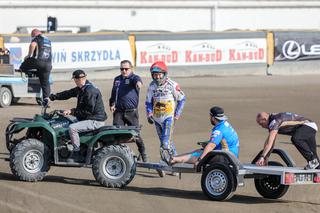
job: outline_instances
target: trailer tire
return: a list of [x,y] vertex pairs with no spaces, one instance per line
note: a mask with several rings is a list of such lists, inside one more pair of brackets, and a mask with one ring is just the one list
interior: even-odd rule
[[[254,180],[255,186],[257,191],[262,197],[270,199],[277,199],[283,196],[288,190],[289,186],[281,184],[281,177],[277,175],[269,175],[262,178],[254,178]],[[273,161],[269,161],[269,165],[274,166],[283,166],[281,163]]]
[[201,184],[202,190],[207,197],[212,200],[217,201],[221,201],[230,199],[232,197],[235,190],[235,177],[232,170],[231,169],[227,164],[221,163],[216,163],[212,165],[207,167],[206,167],[202,175],[201,182]]
[[92,170],[94,176],[97,181],[102,185],[111,188],[121,188],[129,184],[134,177],[136,172],[136,166],[131,149],[128,146],[120,144],[122,145],[110,145],[97,150],[95,155],[93,159]]
[[10,89],[6,87],[1,87],[0,90],[0,106],[4,108],[7,107],[9,107],[11,103],[12,99],[13,98],[12,93]]

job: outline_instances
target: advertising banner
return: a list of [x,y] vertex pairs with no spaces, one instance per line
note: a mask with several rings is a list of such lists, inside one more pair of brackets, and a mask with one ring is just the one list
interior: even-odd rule
[[[133,59],[130,47],[129,40],[108,40],[106,41],[88,41],[66,42],[52,42],[52,55],[53,69],[70,69],[85,68],[108,67],[115,67],[120,65],[120,61],[126,59],[131,60]],[[11,58],[11,64],[12,62],[17,69],[23,61],[23,58],[28,54],[29,43],[6,43],[5,46],[10,50]]]
[[141,41],[136,41],[137,59],[137,66],[149,66],[156,61],[160,60],[165,62],[171,66],[213,65],[234,64],[243,64],[266,63],[267,59],[267,43],[265,38],[247,38],[243,39],[219,39],[197,40],[175,40]]
[[292,61],[313,60],[320,60],[320,32],[274,32],[275,48],[275,61]]

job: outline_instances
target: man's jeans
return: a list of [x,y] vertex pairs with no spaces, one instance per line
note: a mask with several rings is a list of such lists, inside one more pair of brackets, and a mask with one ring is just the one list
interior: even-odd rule
[[103,121],[88,120],[84,120],[71,124],[69,127],[69,133],[71,140],[72,143],[74,147],[74,151],[79,151],[80,149],[80,140],[79,133],[88,131],[92,130],[97,129],[105,125],[105,122]]

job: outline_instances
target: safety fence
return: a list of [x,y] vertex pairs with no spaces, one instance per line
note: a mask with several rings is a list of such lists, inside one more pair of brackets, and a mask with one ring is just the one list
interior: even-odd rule
[[[54,72],[73,70],[79,68],[85,69],[110,70],[118,67],[121,60],[128,59],[134,62],[137,69],[145,69],[150,66],[153,62],[160,60],[165,61],[169,67],[176,69],[205,69],[218,70],[222,67],[226,69],[233,69],[236,67],[263,67],[262,72],[265,74],[268,68],[274,66],[279,63],[307,61],[320,59],[320,32],[314,31],[310,32],[290,31],[278,31],[268,32],[264,31],[246,32],[204,32],[180,33],[158,32],[124,32],[69,34],[46,34],[52,42],[53,55],[53,68]],[[29,35],[6,34],[0,37],[0,41],[4,39],[4,45],[10,52],[11,58],[11,62],[17,69],[22,62],[24,57],[28,53],[28,49],[31,39]],[[292,66],[292,63],[287,64]]]

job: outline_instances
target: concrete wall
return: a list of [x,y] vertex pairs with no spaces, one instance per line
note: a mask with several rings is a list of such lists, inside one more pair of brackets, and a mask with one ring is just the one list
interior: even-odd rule
[[46,22],[47,16],[56,16],[61,30],[72,29],[76,26],[88,26],[92,31],[107,30],[135,31],[140,30],[162,30],[173,31],[204,30],[219,31],[231,29],[247,29],[251,30],[264,29],[318,29],[320,26],[320,1],[229,1],[225,0],[215,1],[209,1],[205,0],[199,1],[192,0],[186,1],[164,1],[158,0],[154,1],[148,0],[125,1],[121,0],[117,1],[105,0],[95,1],[83,0],[73,1],[75,0],[56,1],[50,0],[46,1],[24,0],[1,0],[0,3],[0,33],[10,33],[15,32],[18,26],[31,28],[38,27],[42,29],[46,29]]

